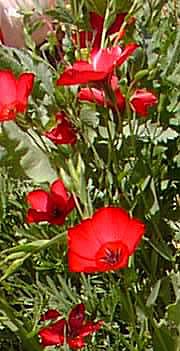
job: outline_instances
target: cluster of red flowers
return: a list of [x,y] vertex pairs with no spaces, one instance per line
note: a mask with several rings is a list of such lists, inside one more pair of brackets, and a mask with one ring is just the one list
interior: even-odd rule
[[[92,32],[81,31],[80,33],[74,33],[73,38],[75,45],[78,43],[82,52],[84,48],[88,47],[91,49],[86,52],[86,59],[80,57],[73,65],[67,68],[57,81],[57,85],[63,85],[90,84],[90,87],[86,88],[81,88],[78,94],[79,100],[96,103],[103,106],[107,106],[113,109],[115,106],[123,111],[125,107],[125,99],[118,85],[118,78],[115,74],[115,69],[123,64],[134,52],[139,46],[135,43],[131,43],[122,48],[118,45],[108,48],[101,48],[102,33],[104,21],[104,17],[92,12],[90,14],[90,21]],[[148,108],[155,105],[157,103],[157,99],[155,95],[145,89],[136,89],[132,95],[130,101],[130,106],[139,116],[144,117],[148,115]],[[116,32],[121,32],[121,39],[122,37],[122,32],[121,30],[123,22],[127,14],[122,12],[121,14],[117,15],[115,20],[108,30],[106,34],[107,37]],[[114,95],[114,100],[113,103],[108,96],[106,86],[108,85]]]
[[[98,209],[92,217],[84,220],[79,224],[68,230],[68,258],[69,270],[73,272],[102,272],[120,269],[127,266],[129,257],[134,253],[144,233],[144,224],[137,219],[131,218],[124,209],[113,207],[105,207]],[[101,48],[102,33],[104,18],[94,13],[90,13],[91,32],[79,32],[80,51],[88,46],[86,59],[79,58],[63,72],[57,81],[57,85],[83,85],[87,84],[91,86],[79,88],[78,100],[92,102],[105,107],[115,108],[124,111],[125,107],[125,99],[118,84],[118,76],[115,69],[120,66],[134,53],[138,46],[136,43],[130,43],[123,48],[118,45],[106,48]],[[85,309],[83,304],[79,304],[70,312],[68,320],[62,319],[60,313],[55,310],[49,310],[40,320],[56,320],[51,325],[40,329],[39,334],[43,346],[68,344],[72,349],[83,348],[85,344],[84,338],[100,328],[102,321],[94,322],[85,320]],[[61,180],[57,179],[51,184],[49,192],[42,189],[34,190],[27,195],[27,200],[29,207],[26,219],[29,224],[46,221],[52,224],[63,225],[67,216],[75,207],[74,197],[68,191]],[[0,84],[1,88],[0,101],[0,121],[12,120],[16,118],[17,113],[26,111],[29,96],[33,88],[34,74],[30,73],[23,73],[17,78],[9,71],[0,71]],[[46,137],[56,144],[75,144],[77,139],[76,131],[68,120],[64,112],[56,113],[57,126],[45,133]],[[149,107],[157,104],[157,97],[145,89],[136,89],[132,94],[129,101],[130,107],[140,116],[147,116]],[[117,32],[121,33],[121,39],[124,33],[121,29],[126,13],[118,15],[106,34],[106,37]],[[77,43],[77,35],[75,32],[72,37],[75,47]],[[113,102],[108,93],[109,89],[114,97]]]
[[71,310],[67,321],[63,319],[60,313],[56,310],[49,310],[41,317],[41,321],[52,320],[56,320],[55,322],[46,327],[40,328],[39,335],[43,346],[60,345],[64,345],[64,343],[68,344],[72,349],[80,349],[85,346],[85,342],[84,338],[89,335],[99,330],[103,322],[101,320],[97,322],[89,321],[85,321],[85,307],[83,303],[77,305]]

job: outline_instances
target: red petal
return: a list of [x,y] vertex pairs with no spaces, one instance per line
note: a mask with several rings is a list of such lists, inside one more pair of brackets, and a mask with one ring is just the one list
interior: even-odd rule
[[59,144],[75,144],[77,139],[75,131],[71,126],[69,122],[64,120],[62,122],[50,131],[45,133],[46,138],[47,137],[53,142],[58,145]]
[[92,29],[102,32],[104,20],[104,17],[94,12],[90,12],[90,22]]
[[98,331],[101,327],[104,322],[104,321],[101,320],[97,322],[87,321],[83,327],[81,329],[79,335],[83,337],[85,337],[93,333]]
[[124,63],[129,57],[130,56],[131,56],[138,47],[139,46],[135,43],[131,43],[127,45],[120,56],[119,57],[117,61],[117,65],[120,65]]
[[57,85],[69,85],[84,84],[89,82],[103,79],[108,74],[102,70],[103,71],[98,71],[94,70],[92,65],[82,61],[78,61],[71,67],[66,69],[59,79],[57,81]]
[[101,90],[93,88],[89,89],[90,88],[82,88],[78,94],[78,98],[83,101],[86,101],[96,103],[103,106],[105,105],[105,99],[104,92]]
[[40,321],[52,320],[57,318],[61,315],[60,312],[55,309],[49,309],[49,310],[45,312],[45,313],[41,315]]
[[29,205],[30,205],[32,209],[34,209],[38,211],[44,212],[48,212],[50,210],[51,206],[49,194],[46,191],[39,189],[36,190],[31,192],[30,191],[27,195],[27,201]]
[[43,212],[39,211],[39,212],[34,209],[29,209],[26,217],[26,222],[30,224],[33,223],[37,223],[45,221],[49,221],[50,217],[48,212]]
[[55,345],[63,345],[64,343],[64,332],[66,324],[66,321],[64,320],[60,320],[58,321],[52,325],[49,326],[41,329],[40,330],[38,334],[41,338],[41,342],[44,347],[46,346]]
[[92,64],[95,71],[104,71],[106,74],[106,76],[113,71],[114,66],[115,66],[118,59],[122,52],[122,49],[118,46],[115,47],[102,49],[100,49],[94,54],[91,53]]
[[79,31],[81,32],[76,32],[72,34],[72,39],[75,45],[78,46],[80,45],[80,48],[85,48],[89,46],[90,46],[90,44],[93,38],[93,33],[88,31]]
[[17,108],[18,112],[24,112],[26,109],[28,101],[28,98],[32,90],[35,76],[31,73],[22,73],[17,80]]
[[73,334],[76,333],[78,334],[78,330],[82,327],[83,322],[85,318],[85,307],[83,303],[76,305],[71,311],[69,315],[68,322],[70,329],[70,333],[72,332]]
[[62,210],[65,207],[69,199],[69,197],[66,189],[62,180],[58,179],[51,184],[50,191],[53,199]]
[[95,36],[93,44],[93,48],[99,49],[101,44],[101,40],[103,27],[104,21],[104,17],[99,15],[98,14],[94,12],[90,12],[90,23],[93,30],[94,33],[95,31]]
[[[105,97],[104,92],[101,90],[93,88],[89,89],[90,88],[82,88],[78,94],[78,98],[82,101],[86,101],[90,102],[95,103],[101,106],[106,106],[106,105],[112,108],[114,108],[114,103],[108,99],[109,100],[105,99]],[[125,99],[121,92],[119,88],[117,88],[114,92],[117,104],[117,107],[121,110],[123,110],[125,106]]]
[[0,71],[0,84],[1,88],[0,97],[0,105],[6,105],[16,102],[16,78],[11,71]]
[[69,246],[69,250],[80,257],[81,257],[86,261],[88,266],[89,266],[91,262],[91,266],[94,266],[94,262],[95,256],[101,245],[101,243],[98,236],[92,219],[88,219],[84,220],[79,224],[74,227],[69,229],[68,232]]
[[115,20],[108,30],[107,33],[107,35],[110,35],[119,31],[122,25],[127,14],[128,13],[121,13],[117,15]]
[[89,273],[98,271],[95,260],[89,260],[83,257],[76,254],[71,250],[69,248],[68,253],[68,261],[69,271],[72,272],[84,272]]
[[65,208],[66,215],[70,213],[76,206],[74,199],[73,195],[72,197],[71,195],[66,205],[66,210]]
[[80,336],[78,336],[74,338],[69,338],[68,337],[67,342],[70,348],[75,349],[80,349],[85,347],[85,345],[84,338]]
[[153,106],[157,104],[158,101],[155,95],[145,89],[137,89],[131,98],[130,103],[133,110],[135,110],[136,113],[143,117],[146,117],[148,114],[148,108]]
[[145,225],[140,220],[133,218],[129,218],[129,222],[125,233],[121,240],[127,245],[129,252],[130,255],[132,255],[136,249],[141,239],[144,234],[145,230]]

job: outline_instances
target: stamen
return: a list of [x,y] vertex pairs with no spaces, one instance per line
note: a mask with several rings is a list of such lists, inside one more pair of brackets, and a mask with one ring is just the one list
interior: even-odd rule
[[108,248],[107,249],[106,247],[105,252],[106,255],[101,258],[100,259],[101,262],[107,263],[111,265],[111,264],[113,265],[119,262],[121,257],[121,250],[122,249],[118,248],[115,250],[114,251]]

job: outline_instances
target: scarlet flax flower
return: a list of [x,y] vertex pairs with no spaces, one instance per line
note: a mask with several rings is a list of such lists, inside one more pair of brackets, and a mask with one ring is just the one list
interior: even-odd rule
[[108,207],[99,209],[91,218],[84,220],[79,224],[68,230],[68,258],[69,270],[72,272],[102,272],[120,269],[127,266],[129,256],[134,253],[144,233],[144,224],[140,221],[138,219],[130,218],[127,212],[120,208]]
[[0,85],[1,89],[0,94],[0,121],[4,121],[13,120],[16,118],[16,114],[20,112],[25,112],[27,108],[28,98],[31,92],[33,87],[34,77],[35,77],[33,73],[22,73],[17,79],[11,71],[1,70],[0,73]]
[[52,184],[50,188],[50,192],[47,192],[41,189],[38,189],[27,194],[27,201],[31,208],[29,208],[26,219],[28,223],[36,223],[44,221],[48,221],[49,223],[54,224],[60,225],[64,224],[66,216],[72,211],[75,206],[75,203],[72,195],[69,194],[63,183],[60,179],[56,179]]
[[144,117],[148,116],[148,111],[149,107],[152,107],[156,105],[158,101],[156,96],[152,93],[148,91],[145,89],[137,89],[132,96],[130,100],[130,103],[131,107],[139,116]]
[[57,81],[57,85],[68,85],[85,84],[90,82],[99,81],[106,79],[110,76],[111,77],[115,67],[120,65],[134,52],[138,45],[134,43],[130,43],[122,50],[120,46],[115,46],[117,47],[98,49],[95,53],[93,49],[90,53],[89,61],[82,60],[78,60],[71,66],[65,69],[65,70]]
[[[48,327],[41,328],[38,334],[41,339],[41,343],[43,347],[54,345],[58,346],[59,345],[68,344],[70,348],[75,349],[82,349],[85,345],[85,337],[99,330],[103,322],[101,320],[97,322],[89,321],[85,321],[85,307],[83,303],[77,305],[71,310],[67,321],[64,319],[60,319],[56,320],[52,325],[51,323]],[[48,320],[56,319],[60,317],[60,313],[55,310],[50,310],[53,311],[52,318],[50,312],[49,316],[47,311],[44,318],[42,315],[41,320]]]
[[64,113],[62,112],[60,112],[56,114],[57,126],[51,130],[45,133],[45,136],[51,140],[54,144],[75,144],[77,140],[76,132],[72,125],[71,125],[70,121],[68,121]]
[[121,92],[120,88],[118,87],[117,78],[116,76],[112,76],[111,83],[112,93],[114,93],[114,101],[108,97],[105,96],[105,93],[103,89],[91,88],[81,88],[78,94],[78,96],[79,100],[84,101],[95,103],[102,106],[107,107],[105,106],[111,107],[113,110],[116,102],[118,109],[122,111],[123,111],[125,106],[125,99]]

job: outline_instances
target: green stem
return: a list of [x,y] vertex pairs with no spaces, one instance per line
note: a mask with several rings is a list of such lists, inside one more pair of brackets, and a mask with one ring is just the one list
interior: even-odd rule
[[82,211],[77,197],[75,193],[76,192],[72,192],[72,193],[76,206],[81,218],[83,219],[84,218],[83,211]]

